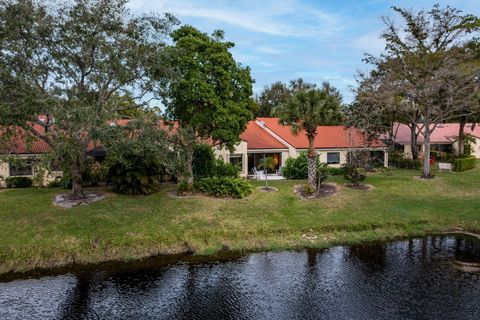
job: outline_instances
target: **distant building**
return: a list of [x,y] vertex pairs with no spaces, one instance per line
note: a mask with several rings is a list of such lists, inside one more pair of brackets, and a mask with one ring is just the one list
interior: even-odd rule
[[[447,123],[437,125],[430,137],[431,150],[433,150],[441,152],[454,153],[458,150],[458,145],[459,123]],[[395,141],[396,145],[404,154],[408,158],[412,158],[411,131],[407,125],[396,123],[393,132],[396,132]],[[472,146],[472,153],[475,157],[480,158],[480,127],[477,123],[472,128],[472,124],[467,124],[464,129],[465,134],[471,135],[475,142]],[[417,130],[420,131],[417,138],[417,150],[420,154],[424,152],[424,137],[421,131],[422,126],[419,124]]]

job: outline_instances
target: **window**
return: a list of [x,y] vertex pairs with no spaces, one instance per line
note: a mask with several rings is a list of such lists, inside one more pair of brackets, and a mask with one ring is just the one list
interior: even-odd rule
[[339,164],[340,162],[340,153],[338,152],[328,152],[327,155],[327,164]]
[[24,165],[20,166],[10,165],[10,176],[29,176],[33,175],[33,172],[31,163],[27,163]]

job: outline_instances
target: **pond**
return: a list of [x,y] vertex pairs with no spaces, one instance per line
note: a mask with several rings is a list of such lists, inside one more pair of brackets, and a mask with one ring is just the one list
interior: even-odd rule
[[452,261],[480,262],[480,245],[478,241],[461,236],[432,236],[423,238],[383,243],[374,243],[352,246],[340,246],[318,251],[314,250],[255,253],[239,257],[219,257],[209,260],[193,258],[186,258],[174,263],[161,258],[130,264],[120,263],[75,270],[63,274],[23,275],[24,279],[0,278],[0,319],[478,319],[480,315],[480,273],[464,272],[457,269]]

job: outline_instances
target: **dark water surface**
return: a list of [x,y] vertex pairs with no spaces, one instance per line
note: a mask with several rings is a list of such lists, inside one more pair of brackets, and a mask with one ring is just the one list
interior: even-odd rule
[[339,246],[324,250],[289,251],[272,253],[257,253],[226,261],[182,262],[168,265],[161,261],[144,264],[124,265],[120,268],[102,267],[85,271],[27,279],[4,279],[0,283],[0,319],[480,319],[480,274],[459,272],[452,264],[453,259],[480,263],[480,243],[469,238],[449,236],[436,236],[410,240],[354,246]]

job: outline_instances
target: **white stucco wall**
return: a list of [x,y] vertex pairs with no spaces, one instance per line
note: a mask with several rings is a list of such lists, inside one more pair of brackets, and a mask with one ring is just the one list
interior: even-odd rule
[[[6,187],[5,182],[5,178],[11,177],[10,176],[10,166],[8,163],[4,162],[0,162],[0,188],[4,188]],[[53,171],[49,173],[47,172],[46,172],[40,185],[43,186],[47,185],[49,182],[54,181],[56,177],[61,177],[64,173],[60,171]],[[30,177],[28,178],[34,179],[36,174],[38,171],[38,167],[33,166],[32,171],[32,175],[28,175],[24,177]],[[32,156],[26,155],[21,158],[27,159],[31,157]]]
[[[248,161],[247,146],[247,142],[245,141],[241,141],[235,148],[235,149],[233,154],[238,155],[242,155],[242,170],[240,174],[242,176],[246,177],[248,173]],[[226,148],[220,148],[217,146],[214,147],[214,152],[215,156],[222,159],[226,162],[230,162],[230,155],[231,155],[230,151]]]
[[473,155],[478,159],[480,159],[480,140],[479,138],[475,138],[475,144],[472,144],[472,155]]

